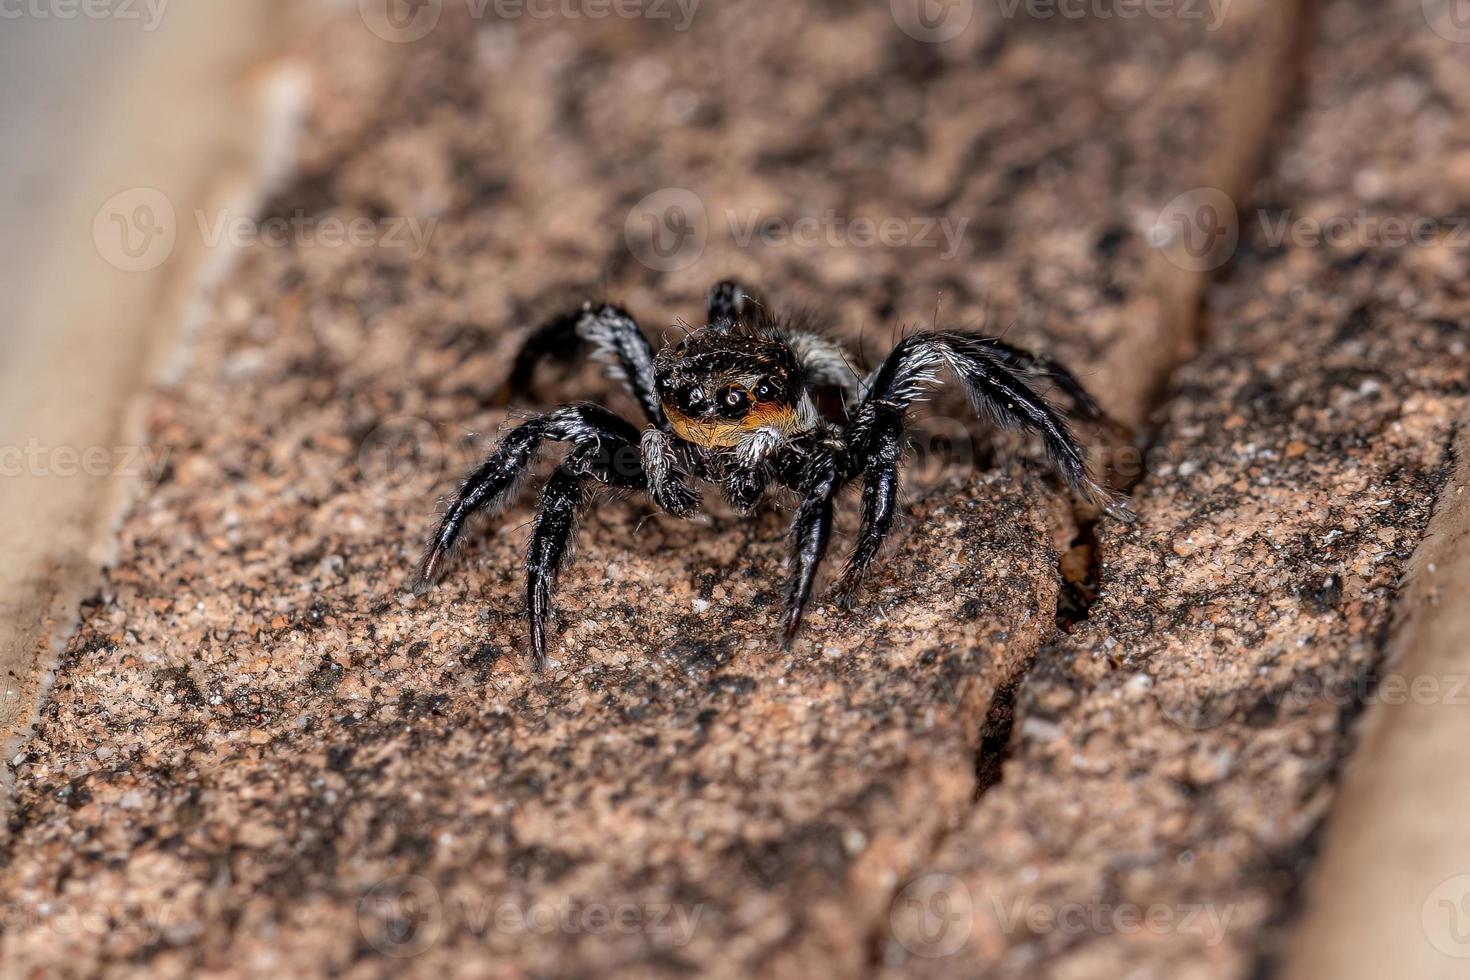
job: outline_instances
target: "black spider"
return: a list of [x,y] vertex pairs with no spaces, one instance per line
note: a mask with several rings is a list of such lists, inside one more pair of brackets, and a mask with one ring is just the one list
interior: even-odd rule
[[[1084,452],[1064,419],[1027,379],[1043,378],[1068,396],[1078,416],[1097,420],[1103,413],[1072,373],[1052,360],[1012,347],[998,339],[960,332],[921,332],[905,337],[865,380],[855,375],[841,347],[821,334],[771,317],[748,289],[727,281],[710,290],[707,326],[656,353],[631,316],[619,307],[589,302],[550,321],[529,336],[516,357],[507,388],[513,395],[527,391],[537,364],[546,357],[569,359],[586,346],[632,391],[650,424],[644,431],[598,404],[574,404],[531,417],[505,435],[490,456],[463,481],[432,538],[413,587],[420,596],[432,586],[472,514],[506,508],[546,441],[569,442],[570,452],[544,486],[529,545],[527,599],[532,648],[538,668],[545,664],[547,617],[555,581],[568,556],[578,518],[596,485],[646,492],[660,509],[682,518],[693,515],[702,500],[690,477],[718,485],[734,507],[748,513],[774,482],[801,495],[792,526],[793,557],[783,624],[783,645],[795,638],[828,547],[836,495],[849,482],[863,476],[863,514],[858,538],[836,590],[846,606],[894,524],[905,411],[939,382],[939,369],[947,367],[962,381],[974,406],[1002,424],[1040,434],[1052,463],[1068,486],[1121,520],[1133,519],[1126,507],[1089,477]],[[847,418],[839,422],[822,417],[812,395],[824,388],[841,393]]]

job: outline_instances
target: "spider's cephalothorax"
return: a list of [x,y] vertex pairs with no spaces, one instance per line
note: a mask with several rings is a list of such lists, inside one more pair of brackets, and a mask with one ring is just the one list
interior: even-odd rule
[[665,348],[655,359],[656,393],[674,436],[693,445],[709,449],[735,449],[753,432],[764,431],[790,436],[816,423],[815,410],[803,386],[801,367],[790,347],[775,339],[709,328],[689,336],[678,346]]
[[[1096,420],[1103,413],[1075,377],[1058,363],[982,335],[945,331],[911,333],[875,371],[860,379],[841,347],[819,333],[771,318],[745,287],[726,281],[710,291],[708,325],[656,354],[634,320],[619,307],[589,302],[548,322],[529,336],[517,356],[507,386],[513,395],[525,392],[542,358],[569,358],[586,346],[635,396],[649,424],[642,430],[597,404],[576,404],[531,417],[504,436],[492,454],[460,485],[430,542],[414,587],[422,595],[434,582],[472,515],[506,507],[546,441],[566,442],[572,448],[545,485],[529,544],[527,598],[532,650],[539,667],[546,659],[546,625],[555,578],[568,557],[577,519],[597,486],[645,492],[664,512],[690,517],[702,501],[691,480],[714,484],[741,512],[752,509],[775,483],[800,495],[792,526],[792,562],[781,634],[788,646],[799,628],[830,540],[835,495],[861,477],[863,512],[858,539],[836,588],[849,601],[888,535],[895,519],[905,411],[932,390],[946,366],[959,378],[975,406],[1005,424],[1038,432],[1059,475],[1073,491],[1095,501],[1116,518],[1132,519],[1127,509],[1090,477],[1083,452],[1062,415],[1032,385],[1044,379],[1068,396],[1077,415]],[[827,419],[818,411],[814,396],[820,392],[842,401],[844,419]]]

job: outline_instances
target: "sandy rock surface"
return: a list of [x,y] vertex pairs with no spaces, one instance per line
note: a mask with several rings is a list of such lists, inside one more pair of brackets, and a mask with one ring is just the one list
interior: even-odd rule
[[[945,45],[915,40],[882,6],[710,4],[685,32],[653,20],[479,22],[454,12],[420,43],[385,44],[351,15],[307,51],[318,84],[298,178],[271,202],[271,216],[396,223],[399,245],[256,247],[212,294],[190,373],[154,403],[150,430],[171,466],[124,524],[120,559],[70,647],[36,736],[13,764],[18,789],[0,879],[19,920],[0,931],[0,970],[147,973],[542,974],[967,972],[1243,976],[1263,928],[1286,915],[1359,703],[1292,695],[1294,681],[1354,682],[1380,652],[1397,572],[1424,529],[1464,381],[1458,255],[1359,256],[1262,244],[1249,226],[1237,270],[1210,298],[1207,345],[1170,386],[1146,473],[1116,430],[1086,433],[1101,460],[1138,487],[1136,529],[1100,525],[1060,493],[1029,445],[963,422],[962,402],[941,402],[926,424],[962,447],[910,481],[905,530],[855,611],[820,602],[792,654],[775,645],[786,538],[780,509],[680,524],[631,499],[599,503],[561,584],[555,668],[530,673],[520,603],[529,500],[484,527],[429,597],[402,592],[437,503],[511,416],[491,403],[524,327],[582,295],[609,295],[638,312],[652,337],[696,315],[707,283],[734,273],[787,302],[818,306],[870,361],[903,323],[977,325],[1064,356],[1143,442],[1159,385],[1196,338],[1176,312],[1207,272],[1148,242],[1162,209],[1202,185],[1243,183],[1249,155],[1228,140],[1265,127],[1222,109],[1229,82],[1268,73],[1285,35],[1280,5],[1239,3],[1226,25],[984,17]],[[1303,211],[1349,200],[1374,147],[1350,155],[1324,135],[1389,108],[1353,99],[1347,69],[1315,80],[1265,186]],[[1085,926],[1081,934],[996,918],[1101,901],[1164,906],[1176,919],[1162,934]],[[1381,176],[1389,207],[1426,210],[1423,152]],[[1402,20],[1359,26],[1368,4],[1339,3],[1324,24],[1369,43]],[[540,378],[546,399],[605,394],[591,369]],[[856,218],[901,217],[907,239],[874,247],[854,240]],[[1423,101],[1430,50],[1379,98]],[[1408,136],[1448,149],[1443,113],[1406,116]],[[1216,934],[1178,926],[1192,904],[1233,916]],[[661,238],[670,200],[693,218],[693,238]],[[815,246],[780,231],[830,214]],[[772,239],[740,242],[755,215]]]

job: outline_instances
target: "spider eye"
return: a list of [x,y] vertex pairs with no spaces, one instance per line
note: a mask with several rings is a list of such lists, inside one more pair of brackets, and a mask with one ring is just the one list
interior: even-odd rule
[[779,397],[779,392],[776,386],[768,379],[763,379],[756,387],[754,391],[754,396],[758,402],[769,402],[774,401]]
[[745,415],[749,406],[749,397],[745,391],[739,387],[731,386],[721,390],[717,397],[720,413],[724,416],[731,418],[739,418]]
[[698,412],[703,406],[706,400],[706,395],[702,388],[695,387],[685,391],[681,399],[683,410],[692,413]]

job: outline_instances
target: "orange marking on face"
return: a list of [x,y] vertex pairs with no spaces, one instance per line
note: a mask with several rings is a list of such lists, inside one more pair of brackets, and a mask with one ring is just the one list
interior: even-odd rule
[[723,419],[701,420],[693,419],[668,404],[664,404],[664,410],[676,435],[685,441],[708,448],[732,448],[738,445],[744,435],[757,429],[769,426],[789,433],[796,425],[796,412],[791,406],[777,403],[757,403],[741,421],[731,421]]

